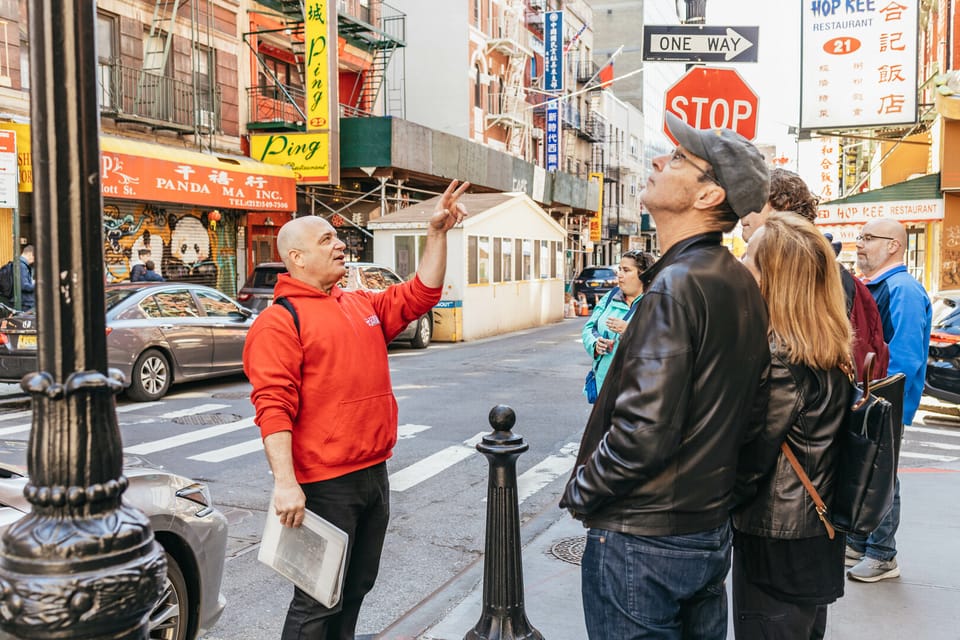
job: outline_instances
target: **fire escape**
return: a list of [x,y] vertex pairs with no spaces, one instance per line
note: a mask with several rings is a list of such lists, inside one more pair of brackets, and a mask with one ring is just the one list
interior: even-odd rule
[[508,0],[503,7],[496,29],[496,34],[487,41],[487,52],[496,51],[504,55],[508,61],[507,71],[499,93],[499,105],[489,105],[485,123],[487,127],[502,126],[507,132],[506,147],[511,154],[523,158],[527,157],[532,126],[532,115],[528,107],[526,98],[525,75],[532,53],[523,43],[527,33],[526,26],[525,5],[523,0]]
[[[155,0],[149,31],[144,42],[142,65],[138,68],[122,64],[121,55],[98,62],[98,93],[101,114],[118,122],[130,122],[146,125],[156,130],[169,130],[184,134],[195,134],[199,143],[220,129],[220,94],[215,77],[215,51],[212,33],[214,16],[213,0]],[[189,36],[190,70],[176,70],[172,64],[171,55],[174,37],[186,37]]]
[[[340,117],[371,116],[379,111],[402,115],[403,103],[402,68],[397,81],[387,86],[388,71],[397,77],[390,63],[396,60],[395,53],[405,46],[405,15],[380,0],[337,0],[337,33],[355,53],[339,60],[341,78],[332,77],[330,82],[339,82]],[[248,130],[305,130],[304,34],[305,8],[303,0],[260,0],[259,4],[274,11],[279,27],[246,32],[243,37],[257,60],[259,81],[248,89],[249,111]],[[290,63],[278,74],[277,59]],[[353,77],[352,88],[347,94],[344,89]]]

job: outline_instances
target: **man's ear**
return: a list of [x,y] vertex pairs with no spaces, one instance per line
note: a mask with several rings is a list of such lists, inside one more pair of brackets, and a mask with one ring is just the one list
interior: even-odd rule
[[712,182],[706,182],[702,184],[694,203],[694,208],[705,210],[711,210],[721,205],[724,201],[726,197],[726,193],[724,189],[718,185]]

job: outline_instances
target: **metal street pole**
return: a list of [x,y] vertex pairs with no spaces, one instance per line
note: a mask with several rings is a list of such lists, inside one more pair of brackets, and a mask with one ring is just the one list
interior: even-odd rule
[[[705,22],[705,10],[706,0],[684,0],[686,7],[686,18],[683,20],[683,24],[696,24],[703,25]],[[688,71],[698,64],[690,63],[685,66],[685,70]]]
[[35,0],[29,4],[32,146],[34,173],[34,220],[37,261],[38,359],[40,372],[26,375],[21,386],[33,396],[33,420],[28,453],[29,482],[23,490],[33,510],[5,531],[0,562],[0,628],[20,639],[147,639],[147,616],[159,598],[165,576],[165,559],[143,513],[120,501],[128,481],[122,474],[122,452],[113,396],[122,388],[119,376],[107,373],[104,297],[104,273],[99,170],[99,117],[96,91],[95,0]]

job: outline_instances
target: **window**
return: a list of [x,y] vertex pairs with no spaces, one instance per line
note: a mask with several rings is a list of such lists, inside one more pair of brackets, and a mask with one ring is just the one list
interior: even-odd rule
[[467,280],[468,284],[476,284],[479,282],[478,275],[477,261],[478,249],[478,238],[475,236],[468,236],[467,243],[468,247],[467,254]]
[[116,19],[109,15],[98,13],[96,25],[96,46],[98,62],[97,72],[98,76],[98,98],[101,109],[113,109],[116,105],[113,82],[112,65],[116,59]]
[[215,57],[214,50],[197,45],[194,51],[194,82],[196,89],[198,102],[197,107],[202,110],[213,111],[214,106],[213,97],[214,80],[213,75],[215,67]]
[[523,280],[523,240],[517,239],[514,244],[515,248],[514,257],[515,255],[515,269],[514,273],[517,280]]
[[478,237],[478,282],[481,284],[488,284],[490,280],[490,269],[489,265],[491,255],[490,238],[486,236]]
[[535,268],[535,272],[531,274],[531,278],[535,278],[539,277],[540,267],[541,253],[540,248],[541,250],[540,241],[533,241],[533,264]]
[[208,317],[227,317],[241,313],[236,305],[223,296],[209,292],[202,291],[198,291],[197,296],[203,309]]
[[190,292],[186,290],[163,291],[152,296],[152,305],[141,304],[141,308],[148,317],[176,318],[195,318],[200,316],[200,312]]
[[552,255],[549,249],[549,241],[543,240],[539,242],[539,279],[548,279],[550,276],[550,265],[552,261],[551,258]]
[[556,241],[552,241],[550,245],[551,247],[552,254],[555,258],[551,261],[550,278],[558,278],[558,273],[562,271],[559,266],[561,257],[560,248],[560,243]]
[[385,268],[379,267],[364,267],[360,269],[360,283],[364,288],[378,291],[382,291],[395,284],[400,284],[402,281],[394,274]]
[[631,134],[630,139],[630,154],[635,157],[638,157],[639,143],[637,136]]
[[488,96],[487,103],[488,113],[493,114],[499,113],[498,109],[499,101],[496,92],[496,84],[491,80],[488,85],[487,92]]
[[513,263],[512,259],[513,255],[513,241],[504,237],[502,240],[502,282],[510,282],[513,278]]
[[524,240],[522,243],[522,279],[527,280],[533,280],[533,242],[529,240]]
[[481,75],[481,69],[479,63],[475,65],[475,74],[474,97],[474,106],[477,108],[482,108],[482,98]]
[[394,242],[395,270],[400,277],[406,279],[415,272],[419,265],[420,256],[422,256],[425,244],[425,236],[394,236]]
[[502,282],[502,244],[503,242],[501,238],[494,238],[493,251],[493,283]]
[[478,28],[482,28],[481,21],[481,0],[473,0],[473,15],[474,23]]

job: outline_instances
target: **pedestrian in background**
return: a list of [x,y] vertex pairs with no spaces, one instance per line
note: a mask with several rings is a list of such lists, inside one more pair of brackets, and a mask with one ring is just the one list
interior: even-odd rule
[[146,262],[150,260],[152,256],[152,252],[148,249],[140,249],[138,252],[138,258],[139,262],[132,267],[130,273],[130,281],[135,282],[144,281],[145,279],[144,275],[146,271]]
[[[847,313],[854,330],[853,359],[858,379],[862,377],[862,368],[867,353],[873,352],[875,356],[873,374],[876,378],[886,377],[889,357],[888,348],[883,336],[882,321],[876,304],[868,288],[838,262],[837,267],[840,271],[846,302]],[[759,212],[752,212],[741,220],[742,234],[745,241],[749,241],[757,230],[761,228],[772,213],[778,211],[789,211],[804,217],[812,223],[816,221],[819,202],[799,175],[787,170],[777,168],[770,171],[770,194],[767,202]],[[832,244],[836,256],[840,249]]]
[[625,329],[636,304],[642,296],[643,288],[640,275],[654,264],[656,259],[652,254],[638,250],[631,250],[622,255],[618,269],[618,286],[613,289],[596,304],[590,317],[582,329],[582,338],[584,347],[588,354],[592,356],[596,390],[600,389],[614,355],[619,338]]
[[345,272],[345,245],[329,222],[318,216],[304,216],[286,223],[279,231],[276,248],[289,272],[278,276],[274,296],[291,304],[292,311],[277,302],[261,312],[248,333],[243,354],[244,369],[253,387],[251,397],[274,481],[272,505],[284,527],[300,527],[307,508],[348,533],[347,565],[340,603],[329,609],[296,587],[282,631],[282,640],[345,640],[354,638],[360,607],[376,578],[389,516],[389,487],[386,464],[397,438],[397,403],[393,394],[386,345],[410,323],[429,311],[440,299],[445,272],[447,232],[467,215],[464,206],[456,202],[470,184],[453,181],[440,199],[428,224],[426,241],[415,278],[380,292],[346,291],[336,286]]
[[826,237],[809,221],[794,213],[770,213],[762,227],[754,230],[743,261],[759,283],[770,316],[767,334],[771,352],[768,407],[761,434],[741,454],[738,471],[734,524],[733,599],[735,636],[740,639],[819,640],[825,636],[828,605],[844,594],[844,535],[837,534],[831,539],[803,482],[780,447],[785,442],[825,504],[832,504],[838,458],[835,438],[842,426],[850,400],[849,377],[852,337],[839,270],[833,266],[836,257]]
[[589,528],[582,564],[582,598],[588,636],[594,640],[644,637],[718,639],[726,637],[727,609],[724,580],[730,568],[731,538],[730,515],[739,449],[749,438],[750,416],[765,405],[761,388],[771,358],[766,340],[767,316],[763,300],[752,276],[722,244],[722,233],[732,231],[740,217],[761,209],[768,196],[768,171],[762,154],[742,136],[728,129],[696,130],[668,111],[665,124],[679,144],[672,152],[655,157],[641,200],[655,220],[663,253],[655,265],[643,274],[644,297],[623,335],[584,431],[576,463],[560,503]]
[[141,279],[143,281],[150,281],[161,282],[165,280],[164,278],[155,271],[155,263],[151,260],[147,260],[143,265],[145,269]]
[[[877,219],[864,225],[857,240],[857,267],[864,277],[864,281],[875,300],[882,320],[884,337],[889,347],[889,374],[904,373],[906,377],[902,421],[904,425],[911,424],[918,409],[924,385],[932,320],[931,302],[923,286],[908,272],[903,260],[907,245],[906,231],[900,222],[892,219]],[[878,528],[867,537],[848,535],[847,562],[854,565],[848,570],[848,578],[864,582],[873,582],[899,576],[895,535],[900,523],[900,483],[897,477],[892,506]]]

